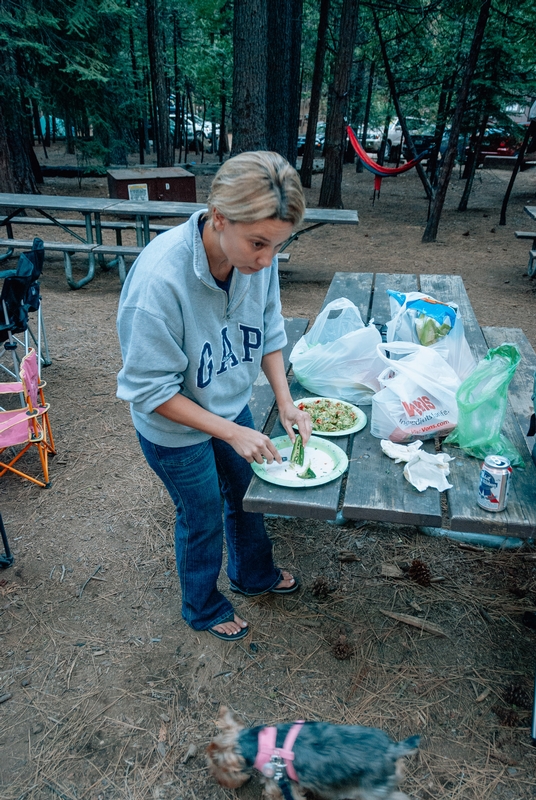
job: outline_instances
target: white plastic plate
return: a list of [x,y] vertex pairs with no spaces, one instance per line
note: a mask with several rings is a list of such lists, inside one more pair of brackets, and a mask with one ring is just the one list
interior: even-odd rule
[[[299,399],[294,401],[294,405],[298,407],[304,403],[304,410],[309,412],[313,421],[313,434],[316,436],[326,436],[330,437],[345,436],[355,433],[361,430],[366,426],[367,420],[366,414],[358,407],[346,401],[322,397],[309,397]],[[352,410],[357,416],[354,425],[346,429],[329,432],[325,432],[315,429],[314,424],[314,404],[318,401],[325,401],[331,404],[338,404]],[[297,429],[297,425],[292,427]],[[312,406],[310,410],[308,406]]]
[[[254,462],[251,466],[257,476],[268,482],[282,486],[296,488],[309,488],[321,485],[335,480],[345,472],[348,466],[348,459],[345,452],[338,446],[326,440],[312,436],[307,443],[303,467],[294,467],[289,464],[293,446],[289,437],[285,435],[271,440],[274,445],[284,459],[282,465],[276,462],[260,464]],[[299,478],[299,474],[304,472],[309,465],[317,477],[310,479]]]

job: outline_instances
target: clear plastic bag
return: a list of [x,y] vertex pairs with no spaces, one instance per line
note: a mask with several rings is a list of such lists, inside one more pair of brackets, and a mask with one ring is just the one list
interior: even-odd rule
[[299,340],[292,350],[290,358],[295,376],[302,386],[316,395],[344,400],[362,405],[371,403],[372,395],[381,388],[376,377],[385,368],[375,349],[381,342],[381,335],[373,324],[365,326],[358,309],[348,298],[340,298],[327,305],[317,318],[310,331]]
[[444,441],[457,445],[469,454],[483,460],[488,455],[501,455],[507,457],[513,466],[524,466],[523,459],[516,449],[501,431],[506,413],[509,386],[521,357],[520,352],[514,344],[505,343],[498,347],[489,350],[485,358],[479,362],[473,373],[461,384],[456,395],[458,408],[458,426]]
[[460,380],[464,380],[476,367],[476,362],[466,341],[463,324],[458,308],[454,303],[442,303],[427,295],[417,292],[404,294],[388,289],[392,318],[387,324],[387,341],[407,341],[440,350],[442,356],[446,358],[448,364],[454,369]]

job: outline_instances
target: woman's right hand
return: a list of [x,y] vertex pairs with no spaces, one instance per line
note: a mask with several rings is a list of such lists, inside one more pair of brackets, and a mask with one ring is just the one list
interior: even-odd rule
[[225,440],[236,452],[250,463],[255,462],[261,464],[265,461],[271,464],[275,459],[278,463],[282,463],[281,456],[271,441],[269,437],[253,429],[232,423],[232,427],[230,435],[226,436]]

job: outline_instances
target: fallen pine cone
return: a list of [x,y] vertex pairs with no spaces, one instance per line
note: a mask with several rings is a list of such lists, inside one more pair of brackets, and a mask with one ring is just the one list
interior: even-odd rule
[[518,683],[509,685],[504,691],[503,696],[504,701],[521,709],[530,709],[532,706],[532,701],[530,695],[522,685]]
[[408,571],[409,578],[424,587],[429,587],[431,584],[431,574],[430,570],[426,564],[418,559],[414,559]]
[[330,593],[330,588],[329,584],[327,580],[324,576],[318,576],[314,580],[310,590],[313,595],[319,599],[327,599]]
[[340,660],[344,660],[350,658],[354,654],[355,650],[354,646],[349,643],[345,634],[341,634],[338,639],[334,642],[332,646],[331,651],[334,657]]
[[493,706],[491,709],[496,715],[502,724],[507,727],[518,727],[520,724],[520,720],[518,715],[515,711],[499,706]]

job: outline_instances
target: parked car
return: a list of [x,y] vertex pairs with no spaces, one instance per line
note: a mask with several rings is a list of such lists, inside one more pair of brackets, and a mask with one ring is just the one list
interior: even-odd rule
[[[524,132],[522,127],[514,124],[511,126],[490,126],[486,129],[482,143],[478,160],[478,165],[483,164],[486,156],[515,156],[521,147],[523,140]],[[466,153],[469,153],[472,148],[472,142],[466,147]]]
[[[396,117],[389,127],[387,141],[385,151],[385,161],[394,160],[398,157],[403,136],[402,127],[398,119]],[[417,117],[406,117],[406,123],[412,138],[427,127],[427,122],[423,118]]]
[[[304,135],[298,137],[297,148],[297,155],[302,157],[304,153],[306,136]],[[322,149],[324,140],[316,134],[315,141],[315,149]]]
[[[431,151],[434,145],[435,137],[435,125],[429,125],[423,131],[412,136],[417,156],[427,150]],[[439,158],[442,158],[447,149],[450,137],[450,128],[446,128],[444,132],[440,143],[439,152]],[[457,160],[462,160],[463,158],[465,143],[465,138],[462,134],[458,136]],[[412,156],[406,142],[403,143],[403,155],[406,160],[410,160]]]

